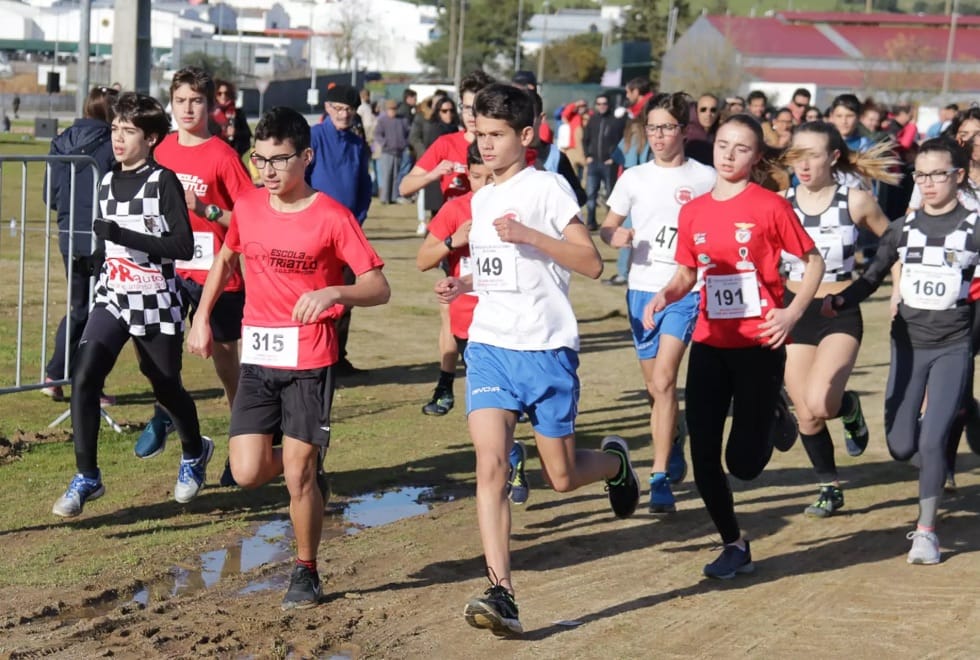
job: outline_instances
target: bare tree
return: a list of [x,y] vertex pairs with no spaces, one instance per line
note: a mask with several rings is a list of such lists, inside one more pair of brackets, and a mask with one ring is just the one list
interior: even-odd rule
[[747,73],[741,63],[739,55],[727,33],[722,39],[691,39],[678,41],[669,52],[669,64],[665,60],[661,76],[661,89],[670,90],[684,90],[695,96],[705,93],[713,93],[722,97],[735,93],[748,79]]
[[861,66],[864,90],[889,103],[912,100],[918,96],[930,97],[940,92],[940,81],[935,71],[930,71],[929,63],[935,62],[939,56],[933,47],[920,42],[914,37],[903,33],[892,38],[883,44],[884,52],[880,59],[866,59]]
[[337,7],[331,26],[332,35],[328,39],[328,48],[336,61],[340,70],[348,70],[358,61],[362,62],[370,60],[380,67],[383,63],[378,60],[383,59],[382,34],[382,25],[373,19],[374,13],[370,0],[342,0],[336,3]]

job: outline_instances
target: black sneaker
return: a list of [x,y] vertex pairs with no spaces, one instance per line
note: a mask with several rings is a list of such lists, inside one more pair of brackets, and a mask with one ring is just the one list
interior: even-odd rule
[[454,395],[452,391],[441,386],[437,386],[434,392],[432,399],[421,408],[424,415],[442,416],[448,413],[454,407]]
[[497,584],[487,589],[482,598],[475,598],[469,601],[465,607],[463,612],[466,622],[472,627],[482,629],[489,629],[491,633],[497,636],[506,636],[520,634],[524,631],[518,618],[519,614],[518,608],[514,599],[507,589]]
[[606,481],[606,488],[612,510],[618,518],[629,518],[635,511],[641,495],[639,480],[636,473],[631,464],[629,456],[629,450],[625,440],[618,436],[613,435],[605,437],[601,444],[601,450],[616,455],[621,461],[621,469],[617,477]]
[[775,417],[771,431],[771,439],[773,447],[782,452],[787,452],[793,447],[798,435],[798,426],[795,418],[789,409],[789,400],[785,390],[781,388],[777,403],[775,413]]
[[292,609],[308,609],[318,605],[321,594],[321,585],[318,573],[300,564],[295,564],[291,577],[289,587],[282,601],[281,608],[284,611]]
[[859,456],[864,453],[869,441],[869,434],[863,414],[858,393],[851,391],[846,391],[844,396],[852,398],[854,410],[851,416],[843,420],[845,444],[847,451],[850,456]]
[[812,504],[806,507],[804,513],[810,517],[824,518],[828,517],[837,510],[841,509],[844,505],[844,498],[842,490],[838,487],[831,484],[821,485],[818,499]]
[[745,550],[739,549],[735,544],[724,545],[721,555],[714,561],[704,567],[703,572],[706,577],[718,579],[732,579],[738,574],[750,573],[754,571],[749,542],[745,541]]

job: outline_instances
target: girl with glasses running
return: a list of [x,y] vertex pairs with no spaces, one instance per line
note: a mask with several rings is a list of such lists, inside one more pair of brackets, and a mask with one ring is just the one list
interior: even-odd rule
[[[892,223],[882,238],[874,260],[862,276],[838,294],[825,296],[822,313],[831,318],[863,301],[875,291],[895,263],[901,264],[901,301],[892,322],[890,370],[885,397],[885,431],[889,451],[896,460],[907,461],[918,451],[920,464],[919,483],[919,515],[916,529],[906,536],[913,542],[906,560],[912,564],[935,564],[941,560],[939,541],[934,530],[946,471],[945,444],[973,366],[970,332],[972,311],[967,298],[980,252],[980,238],[976,234],[977,213],[964,207],[957,199],[958,191],[968,185],[969,159],[962,149],[952,141],[939,138],[923,143],[916,158],[913,178],[922,191],[923,207]],[[929,402],[920,416],[927,390]]]

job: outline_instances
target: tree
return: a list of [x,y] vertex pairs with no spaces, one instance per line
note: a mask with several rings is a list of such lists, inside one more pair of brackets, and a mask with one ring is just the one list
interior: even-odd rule
[[[478,68],[500,74],[512,69],[518,34],[526,29],[531,12],[525,11],[522,25],[518,28],[518,0],[465,0],[466,6],[462,61],[463,74]],[[427,44],[418,47],[417,56],[424,63],[436,69],[443,75],[447,75],[447,62],[449,50],[449,10],[444,4],[433,33],[433,39]]]
[[666,49],[667,34],[670,14],[673,8],[677,10],[677,25],[675,39],[690,25],[690,4],[688,0],[635,0],[625,14],[625,18],[617,33],[617,38],[622,41],[647,41],[651,44],[650,61],[654,62],[650,72],[650,78],[656,80],[659,76],[660,64]]
[[328,47],[340,70],[350,70],[356,59],[362,61],[377,59],[382,50],[379,34],[380,26],[371,18],[374,14],[369,3],[359,0],[345,0],[335,5],[336,9],[331,16],[330,30],[334,33],[328,40]]
[[194,51],[181,56],[180,67],[186,67],[193,66],[198,67],[210,73],[213,78],[218,78],[226,80],[235,80],[238,76],[238,72],[232,62],[224,57],[210,55],[200,51]]
[[605,60],[601,55],[602,35],[598,33],[588,33],[570,37],[547,46],[545,51],[544,78],[549,82],[580,83],[600,83],[605,67]]

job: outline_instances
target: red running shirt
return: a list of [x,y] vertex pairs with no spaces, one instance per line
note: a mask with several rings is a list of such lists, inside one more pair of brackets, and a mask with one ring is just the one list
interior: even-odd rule
[[[428,225],[428,232],[442,241],[456,232],[461,225],[472,219],[470,203],[474,193],[470,192],[446,202]],[[468,331],[478,299],[475,295],[466,294],[459,296],[450,303],[450,321],[452,334],[462,339],[468,339]],[[460,277],[470,273],[469,267],[470,251],[468,245],[451,251],[447,257],[451,276]]]
[[720,348],[743,348],[763,345],[759,327],[769,311],[780,307],[783,299],[783,286],[779,268],[781,250],[800,257],[814,248],[814,243],[797,218],[789,202],[780,196],[751,183],[746,189],[730,200],[718,201],[709,193],[696,198],[682,207],[679,215],[676,260],[678,264],[697,269],[705,278],[693,340]]
[[[304,293],[343,283],[343,267],[346,263],[358,277],[372,269],[383,267],[383,262],[368,242],[356,220],[347,208],[322,193],[317,193],[312,204],[301,212],[285,213],[274,210],[269,203],[269,192],[263,188],[250,191],[236,201],[225,242],[230,249],[244,255],[248,284],[245,300],[243,325],[261,328],[298,328],[298,360],[289,365],[269,363],[264,365],[288,369],[311,369],[331,365],[338,360],[338,347],[333,320],[337,305],[328,310],[313,324],[299,325],[292,320],[292,311],[299,297]],[[244,344],[254,338],[243,332],[243,354],[248,350]]]
[[[241,195],[256,188],[235,150],[219,137],[213,137],[196,146],[183,146],[178,143],[178,133],[171,133],[154,149],[154,161],[174,171],[185,190],[193,190],[205,205],[214,204],[225,210],[230,210]],[[182,277],[204,284],[214,255],[218,253],[225,239],[227,229],[218,223],[211,222],[189,209],[191,228],[195,235],[195,259],[189,262],[177,262],[177,273]],[[237,265],[224,290],[229,291],[242,291],[244,284]],[[206,234],[211,234],[211,240],[208,246]]]
[[[434,170],[444,159],[453,162],[457,170],[441,176],[440,187],[446,200],[465,194],[470,191],[467,173],[467,152],[470,143],[466,139],[466,134],[463,130],[453,133],[440,136],[430,145],[415,164],[428,172]],[[454,178],[461,185],[453,186]]]

